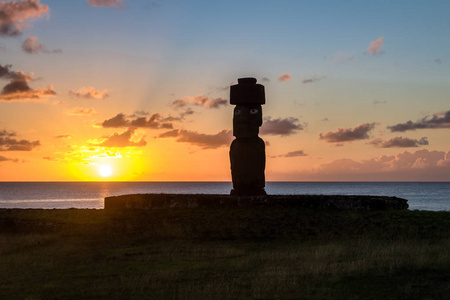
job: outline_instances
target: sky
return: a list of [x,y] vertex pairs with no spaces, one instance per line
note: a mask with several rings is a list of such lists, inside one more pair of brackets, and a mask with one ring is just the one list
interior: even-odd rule
[[232,130],[233,107],[229,102],[229,87],[242,77],[253,77],[265,86],[266,99],[260,136],[266,143],[266,181],[450,181],[450,34],[450,1],[292,1],[122,0],[27,0],[23,1],[0,1],[0,181],[231,181],[229,147],[233,139]]

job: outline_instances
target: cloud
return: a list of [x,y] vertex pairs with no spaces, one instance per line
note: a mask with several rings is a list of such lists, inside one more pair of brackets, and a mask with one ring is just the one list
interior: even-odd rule
[[215,149],[224,146],[230,146],[233,139],[232,130],[223,130],[214,135],[198,133],[193,131],[189,131],[184,129],[176,129],[160,134],[157,138],[176,138],[176,141],[182,143],[188,143],[197,146],[201,147],[203,149]]
[[146,3],[144,7],[144,9],[152,9],[159,8],[161,5],[161,3],[153,2],[148,2],[150,3]]
[[113,128],[124,127],[128,127],[130,126],[130,122],[129,121],[125,119],[125,114],[121,113],[119,113],[114,117],[110,119],[104,121],[101,125],[106,128],[112,127]]
[[26,40],[24,41],[22,45],[22,49],[27,53],[32,54],[36,54],[40,52],[47,53],[59,53],[63,51],[59,49],[57,50],[47,50],[45,46],[42,44],[38,42],[38,37],[34,36],[28,36]]
[[334,178],[340,178],[340,180],[372,180],[376,181],[383,180],[393,180],[397,181],[408,180],[431,181],[445,181],[450,180],[450,151],[446,153],[441,151],[429,151],[424,149],[411,153],[407,151],[391,156],[381,156],[359,162],[346,158],[337,160],[329,163],[318,166],[310,175],[315,176],[323,180],[331,180]]
[[260,134],[265,135],[274,135],[287,136],[295,133],[300,130],[303,130],[306,124],[299,124],[299,119],[291,117],[287,118],[279,118],[273,119],[269,116],[264,118],[264,122],[260,129]]
[[272,158],[282,157],[289,158],[296,157],[300,157],[309,156],[302,150],[298,150],[296,151],[288,152],[288,153],[281,155],[275,156],[270,157]]
[[307,154],[302,150],[298,150],[296,151],[289,152],[286,154],[282,156],[286,157],[294,157],[307,156]]
[[190,96],[175,100],[172,102],[172,106],[176,108],[180,108],[185,107],[190,104],[207,108],[220,108],[220,106],[224,106],[228,104],[228,100],[224,99],[220,97],[214,99],[203,95],[199,95],[195,97],[190,97]]
[[368,132],[374,129],[376,123],[363,123],[354,128],[340,128],[336,131],[332,132],[331,131],[325,134],[320,133],[319,138],[320,140],[324,140],[329,143],[335,143],[346,142],[365,139],[369,138]]
[[378,100],[374,100],[373,103],[373,105],[384,104],[388,103],[387,102],[385,99],[384,101]]
[[11,70],[12,65],[0,65],[0,79],[13,79],[16,75],[17,77],[17,73]]
[[20,70],[16,72],[11,70],[10,71],[11,65],[6,65],[4,66],[0,65],[0,79],[8,79],[11,81],[6,85],[4,86],[2,91],[0,94],[0,101],[41,101],[45,99],[49,96],[53,96],[57,94],[53,89],[53,85],[49,85],[48,88],[44,88],[32,89],[27,83],[33,80],[33,73],[26,74]]
[[133,118],[139,116],[145,116],[149,115],[149,112],[143,111],[136,111],[129,117]]
[[154,114],[148,118],[142,117],[135,119],[130,122],[131,126],[136,127],[143,127],[157,129],[161,128],[166,129],[172,129],[173,127],[172,123],[168,122],[165,122],[165,119],[158,113]]
[[280,75],[278,79],[278,81],[283,82],[287,82],[291,80],[291,74],[287,73],[284,73]]
[[28,21],[39,18],[44,15],[48,14],[49,10],[48,5],[40,4],[38,0],[26,0],[24,1],[7,1],[9,2],[1,1],[0,4],[0,36],[7,36],[11,37],[20,35],[26,29],[30,27]]
[[0,151],[30,151],[39,146],[40,146],[40,141],[38,140],[34,141],[22,140],[18,140],[14,138],[10,138],[17,135],[13,132],[9,132],[5,130],[1,131],[0,132]]
[[20,160],[16,159],[9,158],[2,156],[0,156],[0,162],[10,161],[14,162],[18,162]]
[[73,138],[73,136],[69,134],[65,134],[61,135],[58,135],[53,138],[62,139],[69,139]]
[[108,92],[109,91],[105,89],[102,91],[96,91],[92,86],[90,87],[83,87],[79,89],[76,91],[69,90],[69,94],[70,94],[77,97],[83,98],[94,99],[98,99],[100,100],[105,98],[109,96]]
[[110,119],[104,121],[101,125],[106,128],[132,127],[137,127],[157,129],[173,129],[173,124],[168,120],[174,120],[177,118],[170,117],[164,118],[158,113],[152,114],[149,118],[143,117],[136,117],[134,114],[134,119],[127,119],[124,113],[119,113],[114,117]]
[[9,137],[16,136],[16,133],[14,132],[9,132],[6,130],[1,130],[0,133],[0,137]]
[[47,157],[42,157],[42,159],[50,161],[59,161],[60,159],[53,157],[45,156]]
[[365,53],[369,55],[378,55],[383,53],[381,48],[383,45],[383,38],[385,37],[381,37],[376,40],[377,41],[372,41],[369,46]]
[[404,132],[409,130],[424,129],[437,129],[450,128],[450,110],[446,112],[435,113],[431,118],[428,116],[416,122],[409,121],[405,123],[400,123],[393,126],[386,127],[392,132]]
[[68,109],[63,112],[66,114],[72,116],[86,116],[93,115],[97,113],[95,109],[94,108],[90,108],[74,107],[75,108]]
[[326,78],[322,76],[322,77],[313,76],[313,77],[303,79],[302,82],[303,84],[312,83],[320,80]]
[[395,137],[389,140],[385,141],[384,141],[378,138],[373,140],[369,143],[367,143],[376,146],[374,147],[383,148],[399,148],[418,147],[424,145],[428,145],[429,143],[426,137],[423,137],[419,140],[400,137]]
[[123,8],[123,5],[124,1],[122,0],[88,0],[89,5],[97,7],[110,7]]
[[38,37],[34,36],[28,36],[26,40],[24,41],[22,45],[22,49],[26,52],[30,54],[35,54],[41,52],[43,52],[45,49],[44,45],[38,42]]
[[338,64],[336,63],[341,63],[349,61],[354,59],[355,56],[353,54],[346,52],[340,52],[338,53],[332,57],[332,59],[333,63]]
[[142,138],[136,142],[132,140],[135,130],[134,128],[129,128],[121,133],[117,133],[116,131],[113,135],[108,137],[99,144],[98,145],[98,146],[109,147],[142,147],[146,145],[148,143]]

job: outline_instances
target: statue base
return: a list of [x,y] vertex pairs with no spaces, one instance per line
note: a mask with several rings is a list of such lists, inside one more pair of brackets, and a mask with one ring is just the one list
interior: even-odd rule
[[261,188],[257,189],[232,189],[230,193],[230,195],[235,196],[266,196],[267,194],[264,188]]
[[238,195],[190,194],[136,194],[106,197],[104,202],[106,210],[134,210],[190,208],[209,208],[222,209],[242,207],[252,208],[263,207],[287,207],[292,208],[297,207],[319,209],[360,210],[402,210],[408,208],[407,200],[394,197],[383,196],[351,195],[265,195],[265,191],[263,195],[239,196]]

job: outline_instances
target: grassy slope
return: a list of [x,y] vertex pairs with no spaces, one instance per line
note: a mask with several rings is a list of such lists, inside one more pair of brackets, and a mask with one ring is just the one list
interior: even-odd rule
[[133,213],[113,213],[102,210],[0,210],[0,299],[36,299],[69,298],[122,299],[126,298],[183,299],[217,298],[232,299],[340,298],[351,299],[389,298],[394,299],[444,299],[450,292],[450,212],[389,211],[377,212],[325,211],[281,208],[240,209],[190,209],[142,211]]

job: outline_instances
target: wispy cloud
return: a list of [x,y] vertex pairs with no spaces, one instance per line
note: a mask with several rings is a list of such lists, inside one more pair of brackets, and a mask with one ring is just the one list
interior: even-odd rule
[[177,142],[184,143],[188,143],[197,146],[201,147],[203,149],[213,149],[218,148],[224,146],[229,146],[233,139],[232,130],[223,130],[215,134],[205,134],[187,130],[183,129],[176,129],[160,134],[157,138],[175,138]]
[[409,121],[405,123],[400,123],[393,126],[386,127],[392,132],[404,132],[409,130],[426,129],[435,129],[450,128],[450,110],[446,112],[441,112],[434,114],[432,118],[428,116],[422,119],[415,122]]
[[273,135],[288,136],[296,133],[301,130],[303,130],[306,126],[306,124],[300,124],[298,118],[288,117],[290,118],[277,118],[273,119],[269,116],[264,118],[264,122],[260,129],[260,134],[265,135]]
[[38,37],[34,36],[28,36],[26,40],[22,43],[22,48],[26,53],[31,54],[36,54],[41,52],[46,53],[59,53],[63,51],[59,49],[57,50],[48,50],[44,45],[39,42],[38,41]]
[[77,107],[73,107],[75,108],[68,109],[63,112],[66,114],[72,116],[88,116],[96,114],[98,112],[93,108],[89,108]]
[[199,96],[192,97],[188,96],[181,99],[179,99],[175,100],[171,103],[174,108],[181,108],[185,107],[190,104],[207,108],[219,108],[228,104],[228,100],[221,98],[222,97],[216,98],[212,98],[202,95],[197,95]]
[[19,140],[11,137],[16,136],[16,133],[3,130],[4,131],[0,131],[0,151],[30,151],[41,145],[39,140],[34,141],[24,140],[25,139]]
[[385,100],[381,101],[383,100],[374,100],[373,103],[373,105],[385,104],[388,102]]
[[10,161],[15,162],[19,162],[19,160],[17,159],[10,158],[2,156],[0,156],[0,162]]
[[280,75],[278,79],[278,81],[283,82],[287,82],[291,80],[291,74],[287,73],[284,73]]
[[313,77],[304,78],[302,81],[303,84],[312,83],[323,79],[327,77],[321,76],[311,76]]
[[324,140],[329,143],[351,142],[352,141],[359,140],[368,139],[369,137],[368,133],[375,128],[376,123],[363,123],[354,128],[338,128],[335,132],[331,131],[324,134],[320,132],[319,139]]
[[123,8],[124,6],[124,1],[122,0],[88,0],[88,2],[91,6],[100,7],[108,7]]
[[69,134],[61,134],[63,135],[58,135],[53,138],[62,139],[69,139],[73,138],[73,136]]
[[170,117],[164,118],[158,113],[153,113],[150,117],[146,118],[145,116],[141,117],[134,115],[134,118],[130,118],[126,117],[124,113],[119,113],[114,117],[110,119],[104,121],[101,125],[102,127],[109,128],[132,127],[137,127],[157,129],[172,129],[174,125],[170,122],[176,118]]
[[77,97],[91,99],[96,99],[100,100],[105,98],[109,96],[109,92],[106,88],[102,91],[96,91],[94,87],[90,86],[91,87],[83,87],[77,90],[78,91],[69,90],[69,94]]
[[346,52],[340,52],[338,53],[332,57],[332,62],[336,64],[346,62],[354,59],[354,54]]
[[380,37],[375,41],[370,42],[370,44],[368,48],[365,53],[369,55],[378,55],[383,53],[382,48],[383,44],[383,40],[384,36]]
[[0,1],[0,36],[17,36],[21,34],[26,29],[31,27],[28,21],[39,18],[44,15],[48,14],[49,10],[48,5],[40,4],[40,0],[27,0],[23,1]]
[[288,152],[288,153],[276,156],[272,156],[271,158],[283,157],[287,158],[298,157],[302,157],[309,156],[302,150],[298,150],[296,151]]
[[422,137],[420,140],[407,138],[399,137],[395,137],[385,141],[383,141],[383,140],[379,138],[375,139],[368,143],[376,147],[381,148],[402,148],[417,147],[425,145],[428,145],[429,143],[426,137]]

